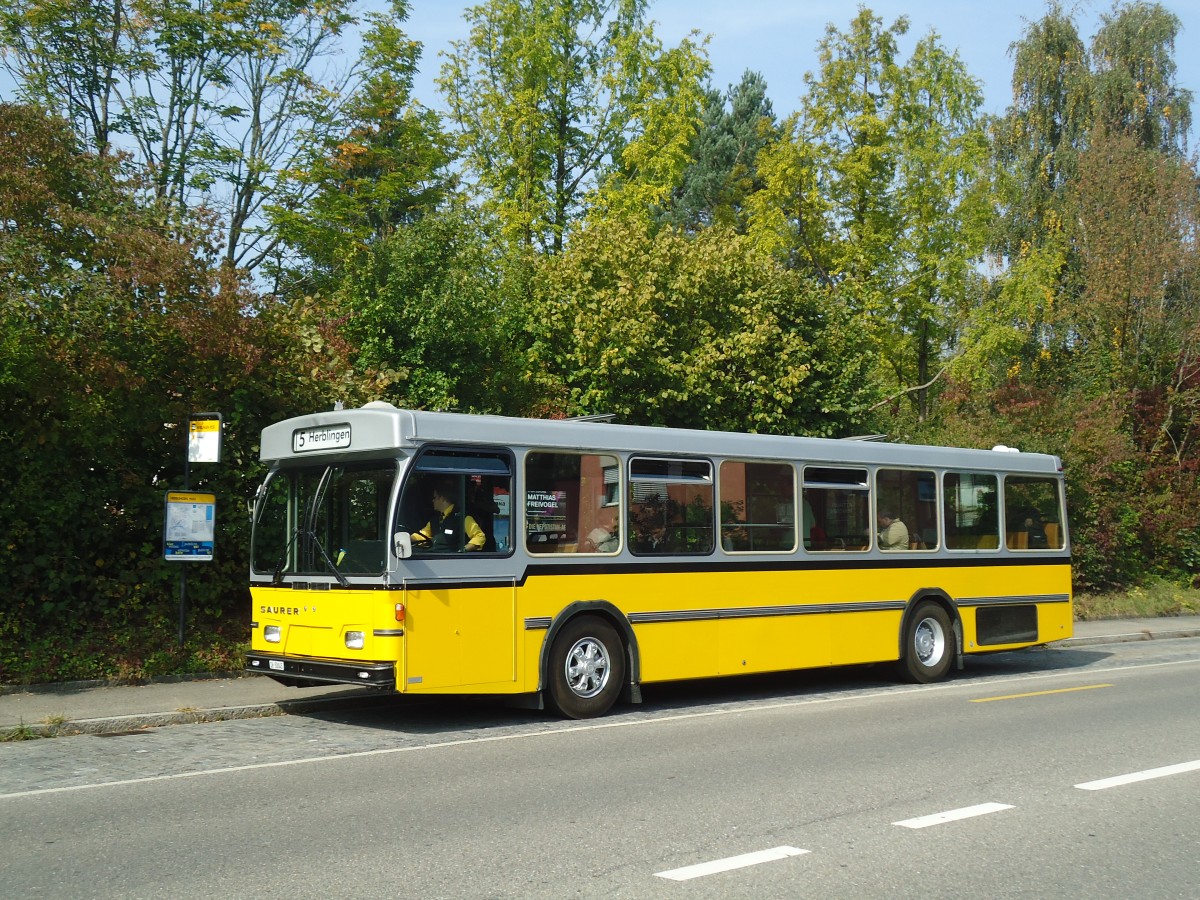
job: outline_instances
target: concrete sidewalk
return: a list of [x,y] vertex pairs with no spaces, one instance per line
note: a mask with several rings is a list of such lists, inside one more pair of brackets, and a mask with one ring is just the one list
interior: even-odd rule
[[[163,681],[142,685],[107,685],[92,682],[22,688],[0,685],[0,740],[22,737],[110,733],[167,725],[312,712],[380,703],[393,694],[349,685],[301,689],[285,687],[265,676],[250,675],[243,677],[221,677]],[[1075,622],[1074,637],[1049,645],[1059,647],[1140,640],[1200,637],[1200,616]]]

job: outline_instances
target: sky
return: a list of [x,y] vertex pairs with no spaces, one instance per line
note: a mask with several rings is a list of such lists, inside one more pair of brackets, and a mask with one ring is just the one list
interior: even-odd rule
[[[798,109],[806,73],[817,69],[816,48],[829,22],[846,32],[860,4],[833,0],[650,0],[649,17],[659,23],[656,32],[665,45],[675,45],[693,29],[711,36],[709,46],[713,85],[721,90],[739,82],[747,68],[763,75],[776,116],[782,118]],[[916,42],[933,30],[945,47],[958,51],[970,74],[983,84],[985,113],[1001,114],[1011,102],[1012,61],[1009,46],[1020,38],[1027,25],[1041,18],[1046,8],[1044,0],[907,0],[876,0],[864,3],[889,26],[900,16],[907,16],[910,27],[900,50],[906,60]],[[441,108],[434,81],[451,41],[466,38],[468,29],[461,12],[472,4],[458,0],[410,0],[411,12],[404,30],[424,45],[421,70],[415,85],[416,98],[428,107]],[[1159,0],[1183,22],[1175,52],[1178,84],[1194,92],[1193,118],[1200,118],[1200,0]],[[1063,8],[1072,12],[1083,40],[1090,43],[1103,13],[1112,11],[1111,0],[1062,0]],[[1193,125],[1190,149],[1196,150]]]

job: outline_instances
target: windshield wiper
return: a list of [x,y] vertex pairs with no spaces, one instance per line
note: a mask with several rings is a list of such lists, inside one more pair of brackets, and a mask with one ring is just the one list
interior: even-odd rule
[[283,571],[286,566],[290,551],[297,538],[302,535],[319,551],[321,557],[329,569],[337,579],[341,586],[348,587],[349,583],[329,556],[316,534],[300,525],[294,532],[273,574],[273,585],[277,586],[281,583]]
[[342,587],[348,587],[349,583],[333,561],[329,556],[315,534],[310,532],[309,536],[320,553],[323,560],[334,575]]
[[327,566],[337,579],[341,587],[348,587],[349,583],[329,556],[316,534],[316,521],[318,513],[323,502],[324,494],[331,480],[333,470],[333,466],[327,466],[314,492],[307,522],[307,536],[313,543]]

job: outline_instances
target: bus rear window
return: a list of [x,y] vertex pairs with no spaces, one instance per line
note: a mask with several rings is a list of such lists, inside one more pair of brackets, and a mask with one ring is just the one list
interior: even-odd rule
[[1006,545],[1011,550],[1062,549],[1066,541],[1062,524],[1062,512],[1057,481],[1052,479],[1020,476],[1007,476],[1004,481],[1004,497]]

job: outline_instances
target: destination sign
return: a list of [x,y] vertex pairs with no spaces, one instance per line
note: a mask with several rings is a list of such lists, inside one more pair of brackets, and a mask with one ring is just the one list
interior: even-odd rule
[[312,427],[293,431],[293,452],[298,453],[317,451],[324,451],[349,448],[351,444],[351,426],[347,423],[333,425]]

